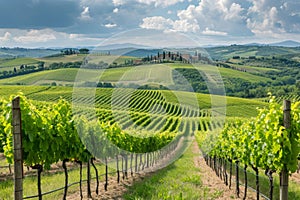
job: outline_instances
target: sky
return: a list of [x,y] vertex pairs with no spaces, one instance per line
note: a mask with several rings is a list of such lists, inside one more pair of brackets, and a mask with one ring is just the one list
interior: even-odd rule
[[25,47],[32,48],[99,46],[103,46],[115,43],[134,43],[142,45],[161,47],[174,46],[187,46],[191,45],[198,46],[228,44],[269,43],[290,40],[300,41],[300,0],[295,0],[0,0],[0,47]]

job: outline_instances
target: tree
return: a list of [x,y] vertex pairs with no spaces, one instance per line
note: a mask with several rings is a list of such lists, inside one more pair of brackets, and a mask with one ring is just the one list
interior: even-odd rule
[[43,63],[42,61],[38,63],[38,68],[40,69],[44,69],[44,61]]
[[80,50],[79,48],[79,53],[82,54],[89,54],[89,49],[85,48],[81,48]]
[[183,58],[181,54],[180,53],[179,60],[180,61],[182,62],[183,60]]

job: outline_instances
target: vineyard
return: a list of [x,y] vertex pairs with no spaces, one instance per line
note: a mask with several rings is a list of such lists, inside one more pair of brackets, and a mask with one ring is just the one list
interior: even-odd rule
[[[172,141],[173,146],[179,142],[178,138],[182,135],[187,136],[196,131],[212,130],[222,126],[223,121],[211,120],[212,114],[208,95],[197,95],[196,104],[192,93],[151,90],[113,89],[96,89],[95,109],[80,105],[72,110],[71,105],[73,91],[69,87],[19,86],[5,86],[0,89],[5,99],[1,100],[1,143],[4,154],[9,163],[13,163],[13,157],[11,123],[11,103],[13,96],[9,97],[4,95],[18,91],[25,91],[26,97],[21,94],[22,127],[23,132],[24,164],[39,171],[40,176],[43,170],[48,170],[54,163],[61,162],[65,163],[70,162],[86,163],[95,157],[103,161],[108,160],[108,165],[115,167],[116,157],[120,153],[119,148],[132,153],[128,153],[128,162],[132,163],[132,169],[139,170],[149,158],[156,162],[169,151],[160,149]],[[94,100],[84,95],[89,88],[80,88],[77,97],[81,103],[88,104]],[[229,98],[229,107],[235,108],[238,100]],[[139,153],[154,152],[140,159]],[[95,111],[97,120],[91,117],[90,112]],[[254,102],[244,100],[245,106]],[[179,105],[178,97],[185,97]],[[94,141],[101,141],[100,145],[95,145]],[[120,156],[118,163],[126,157]],[[256,105],[264,105],[259,100]],[[96,132],[103,133],[95,136]],[[102,153],[110,149],[105,155]],[[112,146],[107,140],[112,141]],[[80,141],[84,139],[84,144]]]
[[[236,191],[239,196],[239,182],[238,184],[239,165],[243,166],[244,172],[244,182],[245,186],[244,199],[246,198],[247,192],[247,169],[250,168],[256,173],[256,184],[257,200],[260,196],[259,173],[263,172],[268,176],[270,188],[269,191],[269,199],[273,199],[274,179],[273,174],[280,174],[280,178],[286,174],[285,177],[299,170],[300,148],[300,102],[296,102],[292,104],[291,108],[284,105],[284,108],[276,102],[275,97],[270,97],[269,104],[267,108],[260,109],[257,117],[251,120],[245,121],[238,120],[233,123],[227,123],[221,133],[217,134],[213,132],[206,134],[199,134],[198,138],[207,163],[216,171],[217,175],[224,179],[225,184],[231,186],[232,168],[233,162],[236,166],[236,170],[235,174],[237,178],[237,182]],[[229,184],[227,170],[230,165],[230,182]],[[284,115],[282,111],[290,113]],[[283,182],[282,178],[279,182]],[[287,185],[279,186],[283,187]]]
[[[61,162],[90,163],[95,157],[105,162],[110,166],[115,165],[116,161],[123,168],[123,160],[130,164],[130,169],[135,172],[139,171],[141,166],[151,166],[154,170],[154,163],[158,163],[160,159],[169,153],[170,149],[164,151],[159,150],[172,141],[172,150],[179,144],[177,139],[182,135],[188,135],[194,132],[200,133],[201,146],[208,164],[217,169],[224,168],[226,163],[228,169],[234,163],[255,169],[257,174],[261,169],[269,172],[271,179],[273,173],[282,171],[285,166],[291,173],[297,169],[297,158],[299,151],[299,135],[295,134],[291,142],[289,138],[282,138],[282,134],[287,135],[287,131],[281,126],[282,114],[279,104],[275,103],[278,99],[272,98],[268,109],[260,109],[256,121],[247,121],[243,118],[227,118],[227,122],[223,130],[223,121],[211,120],[212,114],[209,108],[209,102],[205,101],[205,96],[198,96],[198,103],[202,102],[202,109],[193,105],[193,101],[189,98],[185,99],[185,104],[179,104],[176,94],[168,91],[121,89],[97,89],[94,104],[90,104],[92,100],[85,96],[86,88],[77,94],[77,98],[82,103],[89,105],[96,105],[94,109],[78,105],[75,109],[71,107],[72,96],[71,92],[53,87],[32,87],[32,91],[27,90],[29,99],[21,94],[21,102],[24,157],[24,164],[38,170],[40,176],[43,170],[48,170],[54,163]],[[9,164],[13,162],[13,157],[11,119],[11,105],[12,97],[1,100],[1,128],[0,126],[2,149]],[[292,104],[293,120],[299,120],[299,104]],[[97,121],[89,114],[95,110]],[[227,103],[237,106],[233,103],[238,99],[232,99]],[[222,130],[220,135],[209,134],[217,131]],[[16,87],[7,86],[7,90],[10,88],[15,91]],[[297,126],[292,131],[299,133]],[[141,155],[148,152],[154,152],[145,156]],[[282,142],[288,145],[287,147],[282,146]],[[286,154],[294,157],[285,158]],[[300,123],[296,121],[295,126]],[[65,185],[67,189],[68,180]],[[65,198],[67,193],[65,188]],[[284,154],[287,150],[291,151]]]
[[[130,134],[123,131],[115,124],[113,125],[107,122],[99,121],[90,121],[82,116],[78,118],[72,115],[71,104],[61,99],[56,103],[35,103],[21,95],[20,102],[22,125],[23,158],[24,164],[38,170],[38,179],[40,180],[43,169],[49,170],[51,165],[60,161],[63,162],[66,175],[66,186],[64,198],[66,198],[68,179],[66,163],[71,161],[79,163],[86,162],[92,162],[95,157],[104,159],[107,164],[107,160],[116,158],[120,155],[122,158],[122,169],[123,167],[123,157],[127,163],[130,162],[130,168],[135,167],[136,172],[138,169],[138,163],[146,162],[148,167],[153,165],[155,161],[163,157],[178,145],[179,140],[175,139],[176,135],[166,130],[157,134],[146,137],[135,137]],[[11,118],[12,104],[8,103],[13,99],[9,101],[1,100],[1,127],[0,131],[1,135],[1,147],[8,162],[12,165],[13,161],[12,126]],[[39,198],[41,198],[41,188],[40,181],[38,181]],[[161,150],[162,148],[172,141],[172,143],[169,147]],[[121,149],[129,151],[125,154],[121,154]],[[141,153],[148,153],[145,158]],[[135,157],[134,167],[132,164],[134,160]],[[110,142],[114,143],[111,146]],[[84,141],[85,145],[81,142]]]
[[[185,199],[194,198],[213,199],[219,197],[206,194],[196,167],[192,169],[193,175],[188,174],[190,165],[195,165],[191,152],[185,169],[180,169],[174,161],[180,157],[179,162],[183,165],[181,155],[190,147],[195,135],[206,163],[225,184],[234,191],[237,197],[245,199],[249,197],[249,187],[254,191],[256,199],[278,199],[283,177],[294,176],[299,169],[300,133],[299,127],[300,121],[299,95],[296,90],[292,93],[275,97],[264,98],[265,94],[257,94],[257,87],[266,94],[267,87],[275,90],[281,87],[287,77],[280,77],[279,84],[272,88],[272,73],[278,73],[279,69],[235,64],[227,65],[220,62],[214,66],[201,63],[195,66],[187,63],[145,63],[140,66],[129,66],[127,61],[135,57],[123,57],[107,70],[92,68],[81,69],[69,67],[65,62],[81,62],[84,56],[72,56],[52,57],[34,60],[18,59],[10,63],[43,61],[47,67],[56,65],[60,67],[22,75],[18,75],[0,80],[0,130],[0,187],[3,191],[0,199],[12,199],[12,176],[18,176],[12,173],[12,166],[20,165],[22,170],[17,179],[24,179],[24,192],[21,198],[28,199],[64,199],[73,198],[72,193],[76,193],[79,198],[98,198],[101,190],[107,191],[121,187],[121,181],[125,185],[129,179],[143,179],[144,175],[162,168],[166,170],[179,169],[183,171],[175,171],[176,176],[180,173],[183,182],[173,187],[174,196],[164,188],[162,194],[158,194],[152,199]],[[223,81],[229,96],[210,95],[205,81],[218,82]],[[300,199],[299,182],[293,180],[289,182],[289,196],[295,199]],[[88,61],[91,67],[106,59],[113,60],[116,56],[97,56]],[[22,158],[18,157],[13,139],[18,131],[22,138],[20,141]],[[193,184],[189,187],[204,194],[183,194],[181,190],[186,185]],[[286,98],[292,101],[291,109],[284,109],[281,105]],[[286,111],[290,111],[290,125],[286,124]],[[56,178],[60,180],[60,186],[55,185]],[[141,197],[132,197],[127,193],[128,200]],[[232,96],[252,97],[252,99],[240,98]],[[209,76],[199,76],[206,71]],[[35,184],[34,190],[27,186]],[[80,185],[76,190],[71,185]],[[7,67],[15,67],[6,62]],[[216,74],[223,76],[221,81]],[[7,165],[10,170],[3,170]],[[97,83],[100,73],[101,81]],[[112,180],[116,185],[110,185]]]

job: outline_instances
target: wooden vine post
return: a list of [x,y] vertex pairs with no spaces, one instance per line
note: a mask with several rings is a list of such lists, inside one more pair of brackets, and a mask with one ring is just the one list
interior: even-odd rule
[[[287,200],[288,198],[288,187],[289,175],[285,165],[285,169],[280,173],[280,200]],[[287,129],[289,129],[291,125],[291,114],[290,116],[291,108],[291,102],[287,100],[284,100],[283,105],[283,115],[284,127]]]
[[20,103],[20,99],[21,98],[17,97],[12,101],[12,117],[13,135],[14,155],[14,199],[17,200],[22,200],[23,198],[23,168],[22,149],[22,134],[21,129],[22,131],[21,124],[21,116]]

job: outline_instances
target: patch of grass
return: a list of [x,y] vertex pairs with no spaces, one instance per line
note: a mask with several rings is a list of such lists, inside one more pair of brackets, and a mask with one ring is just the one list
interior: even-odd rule
[[260,76],[255,75],[245,72],[243,72],[227,68],[218,68],[222,76],[222,77],[226,78],[235,77],[239,78],[252,82],[265,82],[271,79]]
[[149,83],[147,84],[154,83],[158,84],[159,83],[167,85],[173,84],[172,71],[168,67],[161,65],[147,65],[145,66],[131,67],[113,68],[104,70],[88,69],[79,69],[75,68],[61,69],[37,72],[5,79],[0,80],[0,84],[12,84],[41,85],[47,83],[51,83],[51,81],[67,82],[71,83],[84,81],[95,82],[99,81],[102,82],[124,82],[124,84],[130,84],[130,82]]
[[[73,83],[76,79],[78,69],[69,68],[67,69],[61,69],[45,71],[37,72],[28,74],[0,80],[0,84],[13,84],[38,85],[43,83],[46,81],[57,81],[68,82]],[[82,75],[79,80],[87,80],[91,81],[96,79],[94,70],[82,70],[83,73],[80,75]]]
[[106,63],[112,64],[113,63],[117,63],[118,65],[123,64],[125,64],[125,62],[129,62],[128,61],[137,59],[136,57],[126,56],[109,55],[105,55],[89,54],[88,57],[90,61],[88,62],[97,64],[102,61]]
[[27,58],[22,58],[8,59],[4,61],[3,59],[1,63],[0,62],[0,67],[6,67],[19,66],[23,64],[24,65],[36,64],[39,60],[38,59],[30,58],[25,57]]
[[250,73],[246,72],[243,72],[236,70],[228,68],[220,68],[215,66],[204,64],[198,64],[200,63],[194,64],[180,64],[176,63],[178,64],[167,64],[170,66],[176,69],[177,68],[193,68],[197,69],[202,72],[206,74],[211,74],[219,76],[224,79],[225,78],[230,78],[234,77],[246,80],[252,82],[258,82],[262,81],[265,82],[271,79],[260,76],[254,75]]
[[212,197],[208,188],[203,187],[200,175],[199,174],[199,170],[194,164],[194,156],[199,156],[199,154],[193,153],[191,147],[184,153],[185,154],[172,164],[165,168],[150,176],[145,178],[143,181],[135,183],[132,187],[128,188],[129,189],[127,193],[123,195],[123,198],[128,200],[137,199],[190,199],[214,199],[219,197],[220,193],[215,193]]
[[258,67],[246,65],[230,64],[230,65],[240,69],[244,69],[248,72],[255,73],[259,74],[264,73],[271,71],[275,71],[277,72],[280,70],[271,68],[263,67]]
[[63,62],[61,63],[72,62],[81,61],[88,55],[82,54],[75,54],[73,55],[66,55],[54,57],[50,57],[40,58],[39,60],[44,62],[49,65],[49,64],[57,62],[55,63]]
[[[266,196],[269,197],[269,180],[267,176],[265,175],[263,170],[260,170],[259,175],[259,180],[260,192]],[[300,192],[299,183],[296,183],[290,180],[289,181],[289,199],[300,199]],[[279,200],[280,194],[280,184],[279,175],[275,173],[273,173],[274,186],[273,197],[274,200]],[[256,178],[255,173],[249,166],[247,169],[247,178],[248,186],[252,187],[252,188],[256,189]],[[245,182],[244,179],[244,171],[243,166],[239,166],[239,178],[240,184]],[[235,177],[233,177],[232,178],[232,185],[234,189],[235,187]],[[233,164],[233,176],[235,176],[236,173],[235,168],[235,164]],[[228,164],[227,168],[228,172],[228,176],[229,174],[229,164]],[[249,188],[248,191],[250,190]]]
[[[65,177],[64,172],[60,171],[61,172],[51,173],[43,172],[41,180],[42,192],[47,192],[59,188],[64,187]],[[26,176],[23,180],[23,196],[26,197],[36,195],[38,194],[37,187],[37,175]],[[14,185],[13,180],[0,181],[0,199],[13,199],[14,191]],[[80,181],[79,171],[79,167],[68,171],[69,179],[69,184]],[[43,196],[43,199],[49,200],[56,199],[62,199],[63,195],[63,190],[62,190]],[[72,186],[68,189],[68,194],[73,193],[79,190],[79,184]],[[105,167],[98,163],[97,167],[99,174],[103,174],[105,171]],[[83,167],[82,179],[86,181],[86,167]],[[91,168],[91,176],[95,178],[95,173],[93,168]],[[36,197],[32,199],[37,199]],[[94,181],[96,180],[91,180]]]

